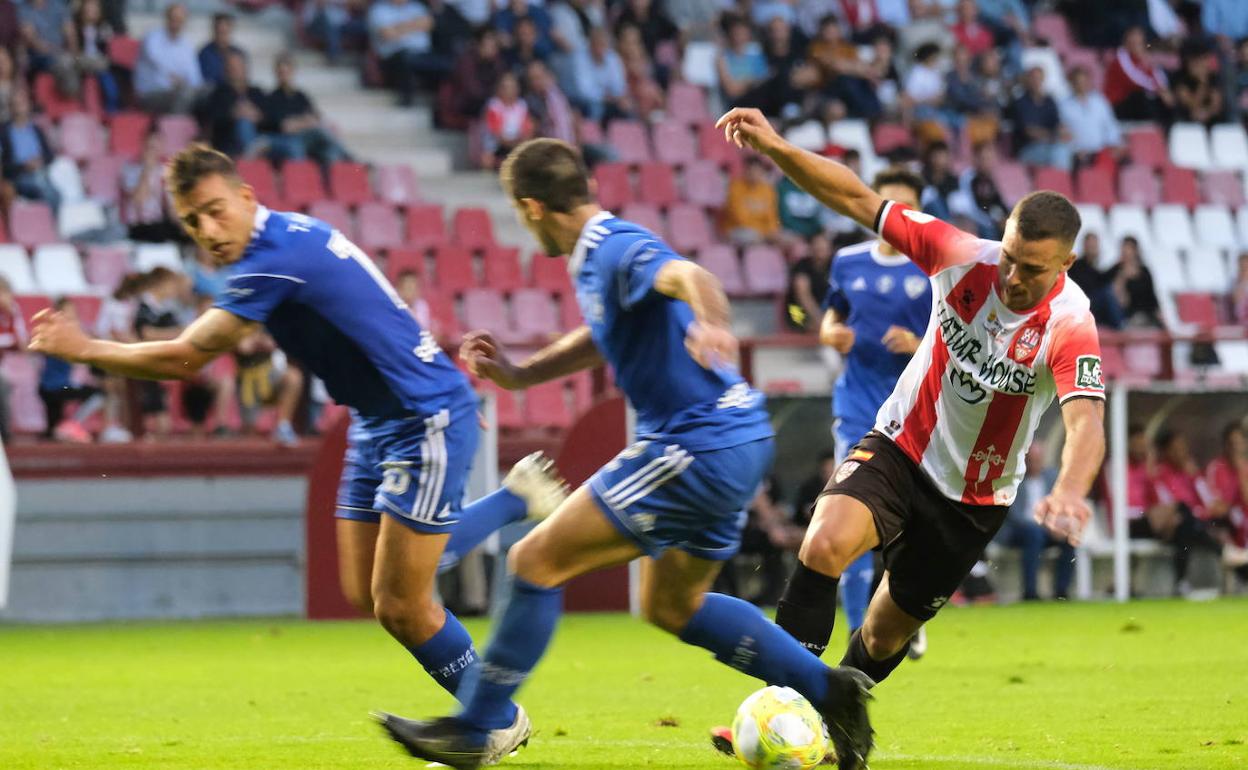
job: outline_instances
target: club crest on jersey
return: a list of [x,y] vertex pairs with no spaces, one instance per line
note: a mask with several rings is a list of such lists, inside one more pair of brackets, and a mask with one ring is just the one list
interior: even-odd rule
[[920,276],[908,276],[904,279],[903,286],[906,295],[911,299],[915,299],[922,295],[928,285],[928,280]]
[[882,294],[886,294],[890,292],[894,286],[895,282],[892,276],[886,274],[881,276],[877,279],[876,286],[877,291]]
[[1081,389],[1104,390],[1101,359],[1097,356],[1085,355],[1077,358],[1075,387]]
[[834,479],[835,483],[840,483],[847,479],[860,465],[859,461],[847,460],[840,465],[837,470]]
[[1017,360],[1027,359],[1040,343],[1041,337],[1040,331],[1032,327],[1023,330],[1016,342],[1013,357]]

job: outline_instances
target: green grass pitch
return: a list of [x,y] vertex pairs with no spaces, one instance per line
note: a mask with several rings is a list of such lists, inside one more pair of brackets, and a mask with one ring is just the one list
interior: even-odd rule
[[[7,770],[77,768],[157,768],[161,770],[361,768],[423,768],[383,738],[367,716],[370,709],[387,709],[413,716],[439,715],[452,706],[408,656],[371,622],[317,623],[281,620],[51,627],[0,626],[0,768]],[[877,691],[873,714],[879,742],[873,770],[991,768],[1202,770],[1248,768],[1248,600],[1206,603],[1158,602],[947,609],[930,628],[930,655],[919,663],[907,663]],[[537,728],[531,747],[503,764],[515,768],[734,768],[737,764],[710,752],[705,728],[728,721],[737,703],[759,685],[624,615],[567,616],[548,657],[520,695]],[[468,624],[478,641],[487,633],[484,622]]]

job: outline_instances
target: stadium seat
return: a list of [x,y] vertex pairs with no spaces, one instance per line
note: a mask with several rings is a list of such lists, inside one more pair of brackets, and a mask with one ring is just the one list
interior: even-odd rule
[[560,324],[561,331],[570,331],[582,325],[584,321],[575,293],[568,291],[558,295]]
[[680,122],[668,120],[654,126],[652,132],[652,142],[657,160],[670,165],[683,166],[697,159],[697,142],[694,134],[689,127]]
[[454,345],[458,343],[464,328],[455,310],[455,302],[452,296],[434,292],[426,292],[424,297],[429,305],[432,325],[435,327],[433,331],[439,338],[452,341]]
[[423,204],[408,207],[406,215],[407,242],[410,247],[429,250],[444,244],[447,240],[444,213],[441,205],[431,204]]
[[615,120],[609,125],[606,140],[615,149],[619,162],[635,165],[650,161],[653,157],[645,125],[637,121],[625,120]]
[[1038,67],[1044,71],[1045,91],[1059,103],[1071,92],[1060,57],[1058,49],[1042,47],[1029,47],[1023,49],[1021,60],[1023,73],[1034,67]]
[[569,386],[572,397],[572,406],[575,414],[582,414],[592,406],[594,400],[593,389],[593,377],[589,371],[583,370],[565,378]]
[[711,41],[691,41],[686,45],[681,62],[681,75],[684,81],[692,84],[710,89],[718,86],[717,60],[719,56],[719,46]]
[[711,222],[702,208],[693,204],[674,205],[669,212],[669,232],[670,244],[677,253],[684,255],[696,253],[709,246],[715,241]]
[[495,245],[495,241],[492,224],[488,211],[482,208],[463,208],[456,210],[452,218],[452,237],[454,242],[461,247],[475,251],[482,251]]
[[666,113],[669,119],[677,121],[685,126],[696,127],[709,122],[713,123],[707,102],[706,92],[701,88],[691,83],[677,81],[670,83],[666,98]]
[[516,393],[502,388],[490,381],[484,381],[479,389],[493,395],[495,403],[495,419],[500,430],[511,431],[523,429],[525,425],[524,416],[520,408]]
[[656,206],[646,203],[634,203],[624,207],[620,216],[649,230],[662,238],[666,238],[666,225],[662,214]]
[[1239,207],[1236,211],[1236,230],[1241,244],[1248,249],[1248,205]]
[[406,164],[385,164],[376,168],[376,181],[377,195],[380,200],[397,205],[406,205],[419,202],[421,199],[418,178],[413,168]]
[[276,175],[271,164],[267,160],[251,158],[253,159],[238,159],[236,166],[240,177],[254,189],[257,198],[262,204],[271,205],[280,200]]
[[472,253],[466,248],[458,244],[444,244],[435,249],[434,258],[436,285],[439,291],[455,294],[463,292],[478,286],[473,266]]
[[1104,73],[1105,68],[1098,51],[1077,46],[1073,46],[1062,54],[1063,62],[1068,72],[1076,67],[1083,67],[1089,72],[1093,91],[1103,91]]
[[1123,361],[1129,373],[1139,377],[1151,380],[1156,378],[1162,373],[1162,361],[1161,352],[1158,345],[1150,342],[1126,344],[1123,348]]
[[369,174],[368,167],[360,163],[339,161],[334,163],[329,170],[331,194],[334,199],[349,206],[357,206],[363,203],[374,200]]
[[1085,203],[1093,203],[1108,207],[1113,205],[1117,200],[1113,176],[1103,168],[1096,166],[1088,166],[1079,170],[1076,179],[1076,200]]
[[875,146],[869,125],[866,121],[858,119],[845,119],[834,122],[827,134],[827,141],[842,148],[857,150],[863,158],[876,155]]
[[70,298],[83,328],[90,330],[96,327],[103,302],[102,297],[96,294],[74,294]]
[[1186,271],[1177,251],[1170,247],[1154,244],[1141,247],[1141,252],[1144,263],[1149,267],[1161,300],[1163,294],[1167,298],[1175,292],[1189,289]]
[[126,162],[124,158],[110,154],[102,154],[101,156],[90,158],[86,162],[83,174],[84,187],[87,196],[108,205],[116,205],[121,197],[121,175]]
[[1151,213],[1153,226],[1154,243],[1173,249],[1181,249],[1190,248],[1195,241],[1191,218],[1187,210],[1184,206],[1176,204],[1162,204],[1153,208]]
[[700,252],[698,260],[699,264],[717,277],[720,281],[726,293],[730,295],[737,296],[748,293],[746,285],[742,279],[740,262],[734,248],[726,244],[715,244]]
[[16,353],[7,353],[0,361],[0,368],[12,389],[9,396],[9,405],[12,422],[11,428],[16,432],[27,433],[43,432],[45,425],[45,406],[38,394],[38,385],[41,373],[42,357],[36,354]]
[[1208,134],[1204,126],[1198,123],[1179,122],[1171,127],[1169,138],[1169,157],[1172,164],[1180,167],[1204,171],[1212,168]]
[[512,324],[517,336],[522,337],[529,342],[540,340],[543,345],[550,336],[558,333],[560,326],[556,301],[550,293],[542,289],[520,288],[513,292],[511,298]]
[[107,51],[108,57],[112,63],[125,70],[133,70],[141,53],[141,43],[138,39],[123,35],[116,35],[109,39]]
[[1225,372],[1238,375],[1248,374],[1248,344],[1243,341],[1230,340],[1214,341],[1214,346],[1220,365],[1220,369]]
[[571,280],[565,260],[551,258],[539,252],[535,252],[530,256],[529,267],[530,285],[536,288],[541,288],[553,293],[569,296],[573,294]]
[[573,417],[567,403],[566,389],[563,380],[555,380],[534,386],[525,390],[524,419],[530,427],[561,430],[572,426]]
[[312,160],[290,160],[282,165],[281,182],[282,201],[293,209],[302,209],[317,201],[328,199],[329,197],[325,189],[320,166]]
[[1038,190],[1049,190],[1057,192],[1069,198],[1074,198],[1073,186],[1070,174],[1062,169],[1044,166],[1033,168],[1034,174],[1034,188]]
[[734,172],[743,166],[742,152],[725,141],[722,131],[716,129],[713,124],[708,123],[698,127],[698,156],[705,161],[713,161],[729,172]]
[[1224,123],[1215,125],[1210,130],[1210,139],[1211,161],[1214,168],[1232,170],[1239,170],[1248,169],[1248,137],[1243,126],[1237,123]]
[[98,233],[108,227],[108,218],[103,207],[99,202],[92,200],[80,200],[71,202],[63,202],[57,214],[57,228],[61,239],[72,240],[83,237],[91,233]]
[[1080,216],[1081,228],[1076,244],[1076,253],[1082,253],[1082,244],[1084,236],[1090,232],[1095,233],[1101,237],[1102,243],[1102,260],[1108,262],[1111,255],[1114,262],[1117,258],[1116,250],[1111,248],[1113,244],[1109,243],[1109,229],[1103,207],[1093,204],[1080,203],[1075,205]]
[[993,177],[1006,204],[1012,206],[1020,199],[1033,190],[1031,175],[1023,164],[1002,159],[998,161],[993,172]]
[[1245,204],[1244,187],[1240,177],[1240,172],[1231,170],[1215,170],[1204,173],[1201,178],[1202,199],[1207,203],[1237,208]]
[[766,294],[783,294],[787,287],[787,268],[781,252],[771,245],[756,244],[746,248],[743,257],[743,275],[747,284],[755,293]]
[[140,112],[118,112],[111,117],[109,123],[110,128],[109,147],[111,152],[128,160],[136,160],[140,157],[146,137],[150,130],[152,118],[148,115]]
[[186,115],[164,115],[157,120],[157,131],[160,137],[162,151],[165,156],[172,156],[195,141],[199,134],[199,127],[194,118]]
[[912,132],[903,125],[891,123],[878,123],[872,133],[874,153],[881,156],[886,156],[890,153],[900,148],[912,148],[914,144]]
[[85,276],[89,284],[105,292],[111,292],[120,284],[121,280],[130,270],[130,257],[128,248],[123,245],[89,245],[86,250],[84,269]]
[[51,120],[56,121],[69,114],[82,111],[87,112],[98,117],[101,113],[98,86],[93,77],[82,79],[81,99],[64,96],[57,87],[51,73],[45,71],[35,75],[33,86],[33,101],[40,111]]
[[404,247],[403,223],[398,213],[390,204],[371,200],[360,205],[356,213],[356,239],[360,246],[375,256],[375,251]]
[[605,135],[600,124],[596,121],[578,117],[575,118],[576,123],[575,128],[576,137],[581,145],[600,145],[606,142]]
[[1229,252],[1238,250],[1240,244],[1235,229],[1235,224],[1230,211],[1227,207],[1209,204],[1196,206],[1193,217],[1193,223],[1197,240],[1201,244],[1223,249]]
[[[426,254],[423,249],[395,248],[387,251],[386,258],[386,276],[393,283],[397,283],[398,276],[404,272],[412,271],[422,278],[426,273]],[[425,298],[429,300],[429,293],[425,292]]]
[[52,210],[48,204],[38,201],[18,199],[11,204],[8,220],[11,224],[11,239],[29,249],[39,245],[58,241]]
[[618,210],[630,203],[635,199],[630,179],[629,165],[622,163],[600,163],[594,169],[593,174],[598,190],[598,202],[605,208],[609,210]]
[[164,267],[176,271],[181,272],[183,268],[181,254],[177,246],[171,243],[143,243],[136,245],[134,253],[134,265],[136,270],[140,272],[147,272],[157,267]]
[[103,128],[95,117],[83,112],[74,112],[64,116],[59,124],[60,142],[60,149],[62,153],[78,161],[84,161],[104,154],[107,147],[107,139]]
[[1190,208],[1196,206],[1200,201],[1196,173],[1190,169],[1173,166],[1163,166],[1161,184],[1162,192],[1162,201],[1166,203],[1179,204]]
[[341,202],[329,200],[320,200],[311,203],[308,207],[308,214],[314,218],[322,220],[345,235],[348,239],[355,240],[355,226],[347,206]]
[[1216,304],[1213,294],[1202,292],[1179,292],[1174,295],[1179,319],[1185,323],[1190,323],[1202,328],[1210,328],[1216,326],[1219,322]]
[[[502,294],[493,289],[483,288],[472,288],[463,292],[462,300],[464,325],[468,330],[485,329],[499,335],[499,339],[507,345],[525,341],[516,335],[507,318]],[[440,291],[445,290],[439,286]]]
[[700,160],[686,166],[683,176],[684,186],[684,196],[686,201],[706,208],[719,209],[726,199],[727,184],[717,163],[710,160]]
[[1057,13],[1038,13],[1032,19],[1032,31],[1035,36],[1044,40],[1059,53],[1064,54],[1075,46],[1065,17]]
[[64,155],[59,155],[47,167],[48,177],[52,185],[60,194],[62,202],[74,202],[84,200],[85,192],[79,167],[76,161]]
[[1132,235],[1145,244],[1152,239],[1152,228],[1144,208],[1138,205],[1128,204],[1116,204],[1109,209],[1108,222],[1108,228],[1110,236],[1113,242],[1104,245],[1108,248],[1112,248],[1116,251],[1117,245],[1125,236]]
[[26,249],[19,245],[13,244],[0,244],[0,275],[7,279],[11,288],[15,294],[32,294],[38,291],[32,267]]
[[524,287],[525,282],[523,270],[520,263],[519,250],[513,247],[495,246],[485,250],[483,261],[483,271],[484,285],[502,292],[513,292]]
[[679,197],[673,167],[662,162],[654,162],[641,165],[638,178],[638,201],[648,203],[666,209],[679,201]]
[[1170,160],[1166,146],[1164,136],[1159,128],[1155,126],[1150,126],[1129,131],[1126,135],[1129,155],[1133,163],[1155,169],[1169,164]]
[[1134,164],[1123,167],[1119,174],[1119,198],[1121,202],[1148,207],[1154,206],[1161,202],[1161,190],[1160,183],[1153,169],[1144,165]]
[[32,263],[35,280],[41,292],[53,296],[88,293],[89,289],[78,252],[72,246],[65,244],[49,244],[38,247],[33,253]]

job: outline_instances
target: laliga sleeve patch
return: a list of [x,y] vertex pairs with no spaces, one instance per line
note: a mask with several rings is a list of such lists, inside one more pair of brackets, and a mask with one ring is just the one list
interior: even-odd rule
[[1076,389],[1104,390],[1101,359],[1097,356],[1086,355],[1077,357],[1075,385]]

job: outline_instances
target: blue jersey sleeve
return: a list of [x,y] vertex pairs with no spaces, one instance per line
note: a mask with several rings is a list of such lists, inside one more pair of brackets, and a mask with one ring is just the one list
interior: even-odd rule
[[656,276],[663,265],[670,261],[680,258],[658,241],[642,237],[634,238],[614,237],[604,242],[600,250],[609,249],[603,256],[614,257],[613,270],[619,294],[620,306],[626,310],[636,307],[656,294],[654,287]]
[[849,305],[848,300],[841,286],[841,282],[838,273],[838,261],[834,259],[830,267],[828,288],[822,303],[822,307],[825,311],[829,309],[835,310],[843,319],[849,315]]
[[299,277],[274,273],[242,273],[228,278],[225,286],[217,296],[214,305],[233,314],[252,321],[264,323],[275,308],[294,293],[304,281]]

